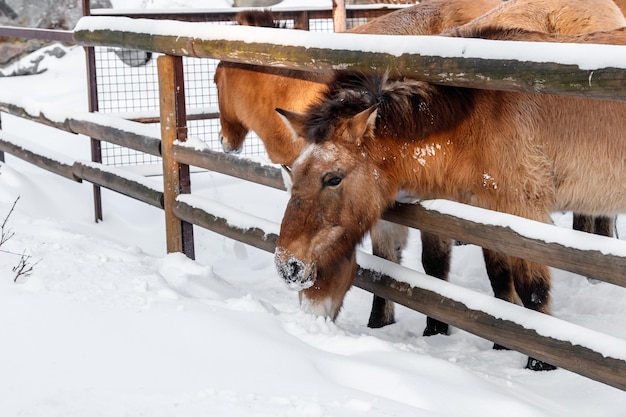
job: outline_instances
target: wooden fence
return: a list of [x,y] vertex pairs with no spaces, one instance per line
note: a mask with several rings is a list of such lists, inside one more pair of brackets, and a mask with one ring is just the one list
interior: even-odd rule
[[[169,251],[182,251],[193,258],[193,236],[188,233],[193,223],[268,251],[274,251],[277,234],[260,228],[240,229],[198,205],[189,192],[188,166],[197,166],[283,190],[282,176],[277,169],[209,150],[199,150],[186,146],[185,107],[181,96],[182,56],[206,57],[263,65],[283,66],[308,70],[323,70],[332,68],[383,69],[444,84],[523,91],[544,92],[619,100],[626,99],[625,64],[618,59],[626,50],[612,45],[615,61],[582,70],[576,62],[570,63],[519,61],[507,56],[486,59],[468,54],[468,47],[485,46],[494,50],[493,41],[453,39],[441,40],[446,47],[448,58],[441,57],[432,48],[432,38],[406,37],[397,51],[371,50],[370,36],[294,33],[287,46],[271,41],[285,37],[271,29],[221,27],[217,30],[194,23],[161,22],[155,30],[153,22],[109,17],[89,17],[81,20],[74,34],[75,42],[86,46],[116,46],[162,53],[158,63],[161,100],[161,138],[147,136],[132,122],[109,124],[106,116],[91,114],[52,121],[43,114],[32,115],[10,103],[0,103],[0,110],[32,119],[61,129],[126,146],[163,157],[164,183],[162,190],[147,186],[138,178],[119,170],[112,170],[94,163],[66,162],[44,156],[17,144],[20,140],[2,132],[0,138],[0,149],[72,179],[92,182],[165,209]],[[470,291],[456,288],[450,292],[451,285],[397,265],[373,260],[371,255],[360,254],[357,286],[500,344],[626,391],[626,341],[596,332]],[[384,215],[390,220],[581,274],[626,287],[626,242],[598,236],[586,237],[598,243],[597,250],[581,250],[569,245],[570,238],[583,232],[555,233],[555,226],[539,225],[546,234],[556,236],[549,244],[543,239],[526,236],[515,228],[514,223],[525,220],[497,213],[498,226],[481,224],[438,209],[428,210],[419,205],[400,205]],[[564,45],[542,45],[546,56],[560,57],[564,50]],[[568,46],[567,55],[589,56],[589,45]],[[612,254],[602,254],[601,245],[610,245]],[[384,44],[385,37],[377,37],[376,45]],[[558,326],[558,335],[545,333]]]

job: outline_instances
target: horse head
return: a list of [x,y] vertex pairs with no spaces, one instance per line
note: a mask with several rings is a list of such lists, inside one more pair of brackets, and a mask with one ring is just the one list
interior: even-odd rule
[[306,139],[308,143],[291,169],[292,181],[291,195],[283,219],[275,256],[278,273],[291,287],[302,289],[316,285],[318,271],[344,261],[354,255],[355,247],[376,222],[389,203],[388,195],[393,195],[384,174],[370,158],[365,144],[371,137],[375,125],[377,112],[374,97],[353,97],[359,101],[347,114],[335,113],[336,102],[334,98],[305,114],[295,113],[277,108],[296,135]]
[[[438,167],[430,162],[440,150],[429,141],[433,134],[452,129],[466,113],[471,101],[471,95],[462,99],[452,91],[444,93],[441,87],[410,79],[391,80],[386,76],[353,72],[339,72],[322,98],[303,114],[277,109],[297,136],[303,138],[307,145],[293,165],[291,195],[283,219],[275,257],[278,271],[282,278],[293,286],[304,288],[315,284],[317,269],[350,256],[363,237],[376,223],[386,208],[394,204],[397,195],[406,183],[407,178],[426,178],[428,171]],[[418,187],[409,191],[419,194],[422,189]]]

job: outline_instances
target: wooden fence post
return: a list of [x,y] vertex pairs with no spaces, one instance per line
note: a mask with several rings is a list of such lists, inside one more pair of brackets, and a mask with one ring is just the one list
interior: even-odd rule
[[189,166],[175,161],[172,149],[176,141],[185,141],[187,137],[185,102],[182,57],[166,55],[157,58],[160,100],[161,140],[161,149],[163,164],[164,192],[164,205],[166,228],[167,252],[182,252],[191,259],[195,258],[193,239],[193,227],[190,223],[182,221],[175,216],[173,209],[176,198],[180,193],[190,193],[190,181]]
[[333,22],[334,26],[334,32],[345,32],[347,27],[346,8],[345,4],[345,0],[333,0],[332,5]]

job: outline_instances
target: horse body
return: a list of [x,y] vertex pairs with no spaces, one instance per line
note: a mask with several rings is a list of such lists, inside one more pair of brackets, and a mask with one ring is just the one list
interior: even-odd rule
[[[276,255],[276,265],[296,262],[304,280],[314,280],[316,266],[331,262],[345,251],[351,251],[387,208],[394,204],[397,193],[402,190],[423,199],[444,198],[549,223],[551,210],[569,210],[592,215],[607,215],[626,210],[626,191],[622,185],[626,180],[626,154],[621,137],[626,128],[626,104],[606,101],[437,86],[414,80],[388,80],[375,75],[345,73],[338,76],[321,102],[303,115],[280,110],[294,130],[310,143],[294,165],[292,194],[284,214]],[[533,262],[485,251],[495,296],[514,302],[516,295],[527,308],[549,313],[550,272],[547,267]]]

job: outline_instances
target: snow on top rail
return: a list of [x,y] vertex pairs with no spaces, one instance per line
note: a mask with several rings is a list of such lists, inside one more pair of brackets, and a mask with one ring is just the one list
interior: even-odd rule
[[155,25],[154,20],[119,17],[90,16],[80,19],[75,29],[74,38],[77,43],[89,46],[113,46],[147,50],[166,54],[218,59],[262,65],[318,71],[338,69],[369,70],[387,70],[431,82],[459,86],[523,92],[534,92],[622,100],[626,100],[626,45],[573,44],[500,41],[432,36],[406,36],[324,33],[290,30],[287,37],[284,29],[215,25],[208,23],[164,20]]

